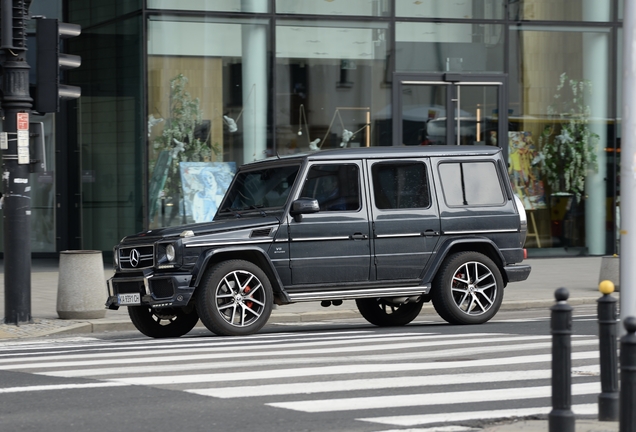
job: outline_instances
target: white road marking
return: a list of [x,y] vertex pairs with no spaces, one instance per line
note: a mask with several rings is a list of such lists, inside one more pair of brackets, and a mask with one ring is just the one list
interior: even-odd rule
[[[526,408],[484,411],[444,413],[434,414],[378,417],[358,418],[357,420],[368,422],[400,426],[412,426],[439,423],[448,423],[471,420],[492,419],[515,418],[549,414],[552,409],[551,407],[537,407],[535,408]],[[579,405],[573,405],[572,409],[575,415],[598,415],[598,404],[581,404]],[[443,429],[435,427],[434,431],[442,431]],[[422,432],[430,429],[416,429]],[[400,432],[406,432],[406,431],[400,428]],[[393,431],[382,431],[385,432],[395,432]]]
[[57,390],[78,389],[114,387],[128,386],[124,383],[110,382],[96,382],[94,383],[70,384],[46,385],[18,387],[0,388],[0,394],[9,393],[31,392]]
[[[496,401],[533,399],[551,397],[552,386],[535,387],[507,388],[502,389],[433,393],[426,393],[403,395],[396,395],[372,397],[338,398],[291,402],[284,402],[266,403],[266,405],[290,410],[315,413],[320,412],[326,412],[392,408],[403,407],[426,406],[467,403],[476,403],[486,401],[492,402]],[[572,395],[584,395],[600,393],[601,389],[600,382],[572,384]]]

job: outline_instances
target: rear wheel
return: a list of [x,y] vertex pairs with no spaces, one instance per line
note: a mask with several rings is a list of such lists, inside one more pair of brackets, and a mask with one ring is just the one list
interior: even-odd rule
[[414,320],[419,314],[423,305],[423,299],[411,302],[396,302],[395,299],[387,298],[364,298],[360,299],[356,299],[356,305],[361,314],[366,320],[372,324],[383,327],[394,326],[402,326],[407,324]]
[[209,330],[218,335],[246,335],[254,333],[261,329],[268,320],[272,310],[273,298],[273,292],[269,280],[263,271],[253,263],[242,260],[232,260],[219,263],[206,272],[201,285],[198,289],[196,304],[197,309],[203,323]]
[[502,304],[504,284],[501,273],[496,264],[489,257],[477,252],[460,252],[447,257],[434,280],[431,294],[434,307],[438,313],[443,319],[452,324],[480,324],[488,321],[496,314]]
[[187,309],[183,308],[171,308],[153,309],[147,306],[128,306],[128,312],[132,322],[141,333],[147,336],[155,338],[166,338],[179,337],[188,333],[197,323],[199,319],[197,312],[194,308]]

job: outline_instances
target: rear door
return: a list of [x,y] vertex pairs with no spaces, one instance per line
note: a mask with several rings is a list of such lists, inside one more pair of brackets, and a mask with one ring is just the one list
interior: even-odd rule
[[437,203],[434,194],[429,159],[419,159],[371,160],[367,161],[367,170],[370,180],[371,192],[374,259],[377,280],[393,280],[420,279],[439,239],[440,226]]

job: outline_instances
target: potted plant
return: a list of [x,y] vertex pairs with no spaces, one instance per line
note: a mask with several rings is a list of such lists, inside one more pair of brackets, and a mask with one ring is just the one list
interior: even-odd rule
[[585,104],[584,95],[591,90],[591,83],[586,80],[574,80],[562,72],[553,103],[548,108],[548,114],[552,122],[545,127],[540,137],[540,156],[542,163],[542,172],[545,176],[553,195],[573,195],[579,203],[584,190],[585,180],[589,170],[597,170],[596,147],[600,137],[589,129],[590,107]]

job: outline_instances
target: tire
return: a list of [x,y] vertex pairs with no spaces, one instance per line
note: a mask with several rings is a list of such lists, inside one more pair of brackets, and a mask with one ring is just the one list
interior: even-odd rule
[[364,318],[370,323],[381,327],[398,326],[402,326],[407,324],[414,320],[419,314],[424,303],[423,299],[413,302],[397,304],[392,302],[391,299],[379,298],[364,298],[362,299],[356,299],[356,304],[359,311]]
[[153,309],[147,306],[128,306],[128,312],[132,322],[141,333],[152,338],[173,338],[182,336],[188,333],[197,323],[199,319],[196,309],[192,308],[188,311],[183,308],[171,308]]
[[260,330],[268,320],[272,310],[273,298],[273,291],[269,280],[263,271],[253,263],[242,260],[232,260],[219,263],[206,272],[198,289],[196,300],[196,306],[202,322],[213,333],[224,336],[236,336],[252,334]]
[[448,256],[443,263],[434,280],[431,295],[434,307],[439,315],[447,322],[453,324],[480,324],[488,321],[496,314],[502,304],[504,284],[501,273],[496,264],[489,257],[477,252],[461,252]]

